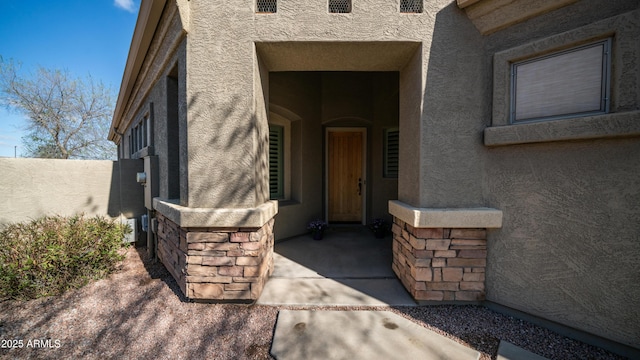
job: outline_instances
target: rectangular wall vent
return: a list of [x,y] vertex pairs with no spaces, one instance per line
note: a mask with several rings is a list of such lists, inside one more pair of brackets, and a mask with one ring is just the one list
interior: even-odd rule
[[400,5],[400,12],[403,13],[422,13],[423,11],[423,1],[425,0],[401,0]]
[[351,0],[329,0],[329,12],[332,13],[350,13],[352,8],[351,4]]
[[257,0],[257,12],[260,13],[276,13],[277,11],[277,0]]

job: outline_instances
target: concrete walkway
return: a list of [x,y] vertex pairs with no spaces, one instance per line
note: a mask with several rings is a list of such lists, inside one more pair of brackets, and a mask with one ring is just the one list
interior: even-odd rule
[[[320,306],[417,306],[391,269],[392,255],[392,236],[377,240],[365,227],[340,227],[328,232],[323,240],[316,241],[305,235],[275,244],[274,273],[267,282],[257,304],[313,307]],[[312,309],[308,310],[280,310],[270,353],[279,360],[296,359],[369,359],[477,360],[480,353],[388,311],[324,311]],[[525,359],[537,360],[544,359],[508,343],[501,342],[497,358],[506,360]]]
[[323,240],[317,241],[306,235],[275,244],[274,273],[267,282],[260,298],[257,303],[265,305],[318,306],[415,306],[416,304],[397,278],[391,269],[392,256],[391,243],[391,236],[377,240],[366,228],[358,226],[337,228],[328,232]]
[[[266,284],[258,303],[265,305],[314,306],[389,306],[394,305],[417,306],[391,269],[392,255],[392,238],[376,239],[365,227],[343,227],[328,232],[323,240],[317,242],[306,235],[275,244],[274,273]],[[280,310],[270,353],[280,360],[293,359],[431,359],[435,360],[448,359],[473,360],[478,359],[479,353],[388,311],[344,311]]]
[[336,359],[399,360],[413,359],[432,360],[478,360],[480,353],[423,327],[393,313],[384,311],[302,311],[281,310],[279,314],[271,351],[272,355],[279,360],[299,359],[314,360]]

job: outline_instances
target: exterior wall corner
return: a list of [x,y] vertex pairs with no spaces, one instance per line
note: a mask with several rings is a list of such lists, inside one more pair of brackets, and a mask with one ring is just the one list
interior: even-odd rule
[[158,212],[158,257],[175,279],[184,295],[191,300],[208,301],[250,302],[258,300],[266,281],[273,271],[273,247],[274,243],[273,228],[274,220],[272,219],[259,228],[224,228],[220,227],[198,228],[186,228],[178,225]]

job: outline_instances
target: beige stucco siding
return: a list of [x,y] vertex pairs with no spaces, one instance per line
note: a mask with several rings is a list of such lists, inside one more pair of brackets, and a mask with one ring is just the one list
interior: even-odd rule
[[[189,205],[198,207],[217,206],[253,206],[265,200],[263,181],[256,176],[254,169],[264,163],[263,159],[246,156],[258,147],[257,140],[267,126],[252,98],[257,95],[254,83],[260,82],[254,44],[293,42],[289,61],[297,66],[310,62],[308,70],[392,70],[414,74],[409,78],[401,76],[401,88],[420,89],[419,97],[414,98],[414,90],[409,102],[401,102],[400,125],[404,145],[401,151],[401,166],[414,175],[399,178],[399,198],[415,206],[482,206],[481,159],[481,120],[489,107],[478,106],[480,99],[468,93],[482,93],[489,75],[482,72],[482,38],[463,12],[449,1],[428,2],[422,14],[400,14],[396,4],[381,0],[355,2],[352,14],[328,14],[323,3],[300,1],[283,2],[276,14],[255,14],[252,1],[229,4],[216,2],[192,1],[187,66],[189,121],[188,138],[189,146]],[[305,58],[304,42],[317,43],[334,41],[363,43],[404,41],[419,44],[416,62],[412,62],[414,55],[410,53],[402,58],[400,63],[377,64],[376,57],[385,58],[386,54],[373,51],[364,63],[350,63],[353,52],[342,52],[330,47],[321,57]],[[274,63],[266,59],[265,66],[288,70],[288,64]],[[449,133],[455,133],[469,141],[450,142]],[[442,80],[465,85],[460,87],[440,87]],[[419,121],[421,131],[412,131],[408,123]],[[433,152],[433,148],[446,149],[446,154]]]
[[88,216],[98,215],[116,217],[122,215],[128,218],[137,217],[144,213],[144,206],[142,196],[142,186],[136,183],[135,173],[142,170],[142,162],[133,160],[121,162],[90,160],[24,159],[1,158],[0,163],[0,193],[2,197],[2,205],[0,209],[0,224],[27,221],[46,215],[59,215],[68,216],[78,214],[84,214]]
[[637,175],[640,168],[640,142],[636,139],[620,139],[503,147],[492,149],[488,160],[489,204],[504,211],[503,229],[490,232],[487,265],[487,299],[511,307],[638,347],[640,309],[640,274],[637,260],[640,253],[640,225],[638,221],[640,197],[640,181]]
[[[636,64],[640,54],[640,14],[637,9],[638,1],[607,2],[586,0],[549,13],[496,33],[486,39],[489,56],[495,54],[494,63],[509,67],[504,57],[516,57],[613,35],[611,114],[601,116],[600,122],[587,119],[558,120],[557,124],[541,123],[524,126],[521,139],[536,142],[486,148],[485,179],[487,206],[502,210],[504,215],[502,230],[489,231],[486,283],[488,300],[639,348],[640,346],[640,274],[637,260],[640,255],[640,176],[640,141],[638,137],[623,137],[624,131],[633,136],[633,127],[626,127],[619,120],[639,121],[640,97],[640,70]],[[508,126],[507,118],[509,90],[502,81],[494,81],[492,118],[492,126]],[[493,67],[494,76],[508,76],[508,69]],[[573,134],[584,134],[588,139],[576,140],[579,136],[561,140]]]

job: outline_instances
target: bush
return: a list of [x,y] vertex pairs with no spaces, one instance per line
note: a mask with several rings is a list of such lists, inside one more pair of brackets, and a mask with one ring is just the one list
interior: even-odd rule
[[0,299],[7,298],[26,300],[44,296],[59,295],[68,289],[81,287],[91,280],[101,278],[112,272],[124,256],[119,250],[124,246],[123,236],[131,230],[127,225],[122,225],[113,220],[100,217],[87,218],[81,215],[71,217],[51,216],[43,217],[30,222],[11,224],[0,231]]

